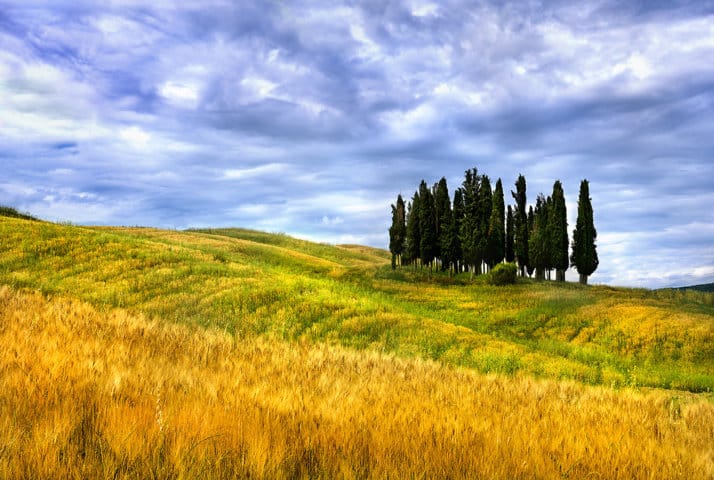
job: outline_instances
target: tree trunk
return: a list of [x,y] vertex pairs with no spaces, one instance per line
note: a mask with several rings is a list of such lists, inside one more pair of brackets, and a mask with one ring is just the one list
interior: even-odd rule
[[579,280],[580,284],[585,285],[587,285],[587,281],[588,277],[589,276],[582,274],[579,275]]
[[565,270],[556,270],[556,281],[560,282],[564,282],[565,280]]

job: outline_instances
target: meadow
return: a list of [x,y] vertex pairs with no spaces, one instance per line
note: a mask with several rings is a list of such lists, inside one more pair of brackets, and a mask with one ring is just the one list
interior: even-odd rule
[[368,247],[319,245],[276,234],[237,229],[178,232],[143,228],[88,228],[0,217],[0,332],[4,350],[0,357],[0,478],[535,478],[712,478],[714,474],[714,312],[711,293],[665,292],[523,281],[511,287],[493,287],[482,280],[390,269],[388,253]]

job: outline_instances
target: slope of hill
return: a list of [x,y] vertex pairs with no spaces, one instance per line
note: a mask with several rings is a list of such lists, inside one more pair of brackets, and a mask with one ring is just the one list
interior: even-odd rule
[[694,285],[682,287],[676,288],[679,290],[692,290],[704,292],[714,292],[714,283],[711,283],[707,284]]
[[21,213],[16,208],[0,205],[0,217],[4,217],[17,218],[27,220],[38,220],[38,219],[26,213]]
[[652,292],[604,287],[584,288],[575,284],[526,283],[506,288],[488,286],[481,282],[450,282],[444,276],[431,283],[417,282],[408,271],[391,272],[387,253],[374,249],[358,249],[315,244],[283,236],[238,229],[182,232],[139,228],[86,228],[2,218],[0,222],[0,283],[79,298],[101,308],[119,307],[169,321],[216,327],[240,337],[264,335],[285,340],[323,341],[361,349],[384,351],[412,358],[428,358],[481,371],[511,374],[519,372],[550,378],[569,378],[592,384],[649,386],[700,391],[714,390],[714,330],[711,304],[660,299]]
[[714,473],[711,439],[714,433],[714,313],[710,293],[664,292],[528,282],[505,288],[436,275],[430,281],[418,272],[390,270],[388,253],[365,247],[319,245],[279,235],[236,229],[181,232],[136,228],[89,228],[0,217],[0,461],[0,477],[215,478],[384,478],[388,477],[491,478],[711,478]]

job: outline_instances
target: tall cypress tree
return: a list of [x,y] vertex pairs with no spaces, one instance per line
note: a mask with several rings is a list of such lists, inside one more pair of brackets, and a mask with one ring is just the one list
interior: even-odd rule
[[580,284],[587,284],[587,277],[591,275],[597,269],[599,262],[595,242],[597,234],[594,224],[593,213],[589,191],[589,182],[585,179],[581,181],[578,204],[578,214],[575,228],[573,238],[571,261],[571,265],[575,267],[579,274]]
[[504,224],[505,210],[503,189],[501,179],[499,178],[492,196],[492,202],[491,215],[489,220],[488,241],[488,248],[486,257],[486,261],[490,268],[503,261],[505,254],[505,226]]
[[565,272],[569,266],[569,243],[566,204],[564,196],[564,192],[560,181],[556,180],[553,186],[552,201],[552,207],[549,212],[550,216],[549,224],[550,232],[550,252],[552,261],[552,265],[556,270],[556,280],[561,282],[565,281]]
[[429,265],[431,271],[432,263],[438,252],[438,238],[436,232],[436,226],[434,202],[434,197],[423,179],[419,187],[420,209],[420,232],[421,236],[420,241],[420,257],[423,263]]
[[515,260],[514,243],[514,220],[513,211],[511,205],[508,205],[507,209],[506,224],[506,233],[505,256],[506,262],[512,262]]
[[478,260],[477,252],[478,244],[479,199],[480,181],[476,167],[465,172],[465,178],[462,185],[464,209],[464,215],[461,223],[460,236],[464,264],[469,267],[473,275]]
[[528,240],[528,234],[529,230],[527,209],[526,204],[526,181],[524,175],[520,175],[515,183],[516,188],[516,192],[511,192],[516,204],[514,216],[514,225],[515,229],[514,244],[515,256],[521,271],[521,276],[525,276],[526,269],[529,263]]
[[487,255],[489,244],[488,231],[489,233],[489,224],[492,208],[492,190],[490,180],[487,175],[482,175],[478,199],[478,220],[477,224],[478,238],[476,253],[476,257],[477,273],[480,274],[483,262],[487,261]]
[[536,279],[541,280],[545,279],[545,273],[549,265],[549,249],[548,210],[548,200],[540,193],[537,198],[535,209],[533,215],[533,220],[529,234],[529,257],[531,266],[535,269],[536,275]]
[[462,222],[464,215],[463,189],[457,188],[454,194],[453,209],[452,215],[453,217],[453,233],[451,247],[452,256],[455,270],[459,272],[463,263],[463,254],[460,235]]
[[446,179],[443,176],[434,188],[434,204],[437,240],[437,251],[436,256],[442,261],[442,268],[444,263],[448,265],[449,259],[444,260],[446,246],[449,242],[444,240],[444,236],[451,235],[449,231],[451,219],[451,202]]
[[443,211],[442,216],[441,232],[439,239],[439,245],[441,265],[442,271],[449,269],[450,273],[452,267],[457,259],[456,254],[456,248],[455,239],[456,237],[454,219],[449,201],[449,208]]
[[[534,230],[535,217],[534,213],[533,206],[529,206],[526,223],[526,239],[528,239],[528,233]],[[535,266],[531,260],[531,256],[528,250],[528,260],[525,266],[528,276],[532,276],[535,269]]]
[[392,224],[389,230],[390,238],[390,251],[392,254],[392,269],[396,268],[397,264],[401,265],[401,257],[403,253],[406,239],[406,217],[405,204],[400,193],[397,198],[397,202],[391,206],[392,212]]
[[419,194],[417,190],[408,206],[407,222],[406,246],[405,251],[409,262],[416,266],[418,262],[420,251],[421,234],[420,229],[420,209]]

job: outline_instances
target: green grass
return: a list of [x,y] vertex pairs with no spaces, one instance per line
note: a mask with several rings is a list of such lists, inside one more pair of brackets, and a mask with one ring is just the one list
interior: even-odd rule
[[699,292],[674,293],[522,280],[511,286],[490,286],[482,276],[471,281],[467,274],[452,277],[407,269],[391,271],[389,252],[365,247],[316,244],[281,235],[241,229],[216,229],[181,232],[134,228],[88,228],[0,217],[0,284],[42,291],[46,294],[76,297],[103,308],[119,307],[168,321],[219,327],[239,337],[260,335],[293,341],[326,342],[357,348],[391,352],[398,356],[426,358],[483,372],[574,379],[585,383],[618,386],[641,386],[702,391],[714,390],[714,309],[711,295]]

